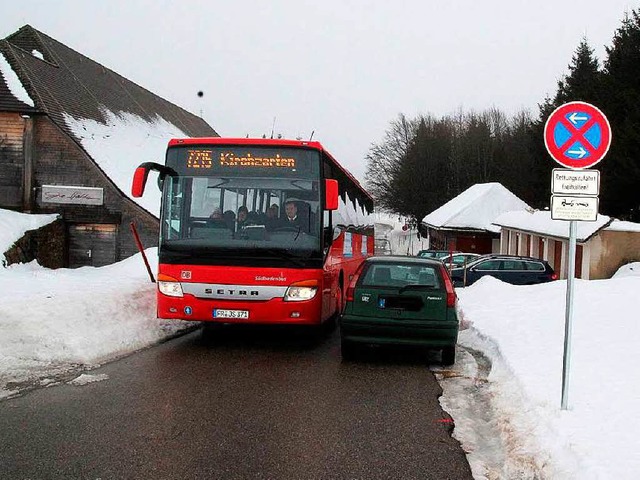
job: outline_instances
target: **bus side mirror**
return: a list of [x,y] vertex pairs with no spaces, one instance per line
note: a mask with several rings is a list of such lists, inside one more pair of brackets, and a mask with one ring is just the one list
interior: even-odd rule
[[333,211],[338,209],[338,184],[337,180],[333,179],[325,179],[325,210]]
[[144,162],[136,170],[134,174],[131,192],[133,197],[136,198],[142,197],[144,192],[149,172],[152,170],[159,172],[160,176],[158,185],[161,189],[161,180],[163,180],[166,175],[176,176],[176,172],[171,168],[152,162]]
[[137,198],[142,197],[144,192],[150,168],[145,166],[141,166],[136,169],[134,174],[131,193],[132,192],[132,197]]

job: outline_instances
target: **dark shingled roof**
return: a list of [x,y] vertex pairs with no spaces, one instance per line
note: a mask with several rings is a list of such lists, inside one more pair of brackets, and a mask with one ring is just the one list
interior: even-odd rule
[[[219,136],[216,132],[201,118],[167,101],[28,25],[0,41],[0,49],[35,103],[35,110],[12,96],[0,75],[0,110],[26,112],[33,111],[44,112],[62,129],[75,138],[64,121],[63,112],[77,119],[84,118],[106,123],[103,112],[105,108],[114,113],[128,112],[153,123],[158,115],[191,137]],[[43,60],[32,54],[34,50],[42,54]]]
[[[23,102],[14,96],[9,88],[6,80],[0,70],[0,111],[6,112],[29,113],[35,113],[37,110],[33,107]],[[12,68],[14,68],[8,60],[9,55],[2,55],[5,50],[3,47],[3,41],[0,41],[0,54],[9,64]]]

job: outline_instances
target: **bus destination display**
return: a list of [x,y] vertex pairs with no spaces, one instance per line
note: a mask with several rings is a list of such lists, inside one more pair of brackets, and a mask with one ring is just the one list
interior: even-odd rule
[[[255,156],[250,153],[239,155],[237,153],[221,151],[219,155],[218,164],[221,167],[254,167],[261,168],[296,168],[296,158],[288,157],[283,156],[278,153],[269,155],[265,155]],[[211,169],[213,165],[212,150],[196,149],[187,150],[186,161],[186,167],[189,169]]]

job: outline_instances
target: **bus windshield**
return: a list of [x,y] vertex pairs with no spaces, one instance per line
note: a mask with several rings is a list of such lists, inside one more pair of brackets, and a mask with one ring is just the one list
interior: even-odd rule
[[165,178],[163,189],[163,208],[161,218],[161,248],[177,252],[233,254],[249,257],[281,256],[308,257],[320,251],[320,235],[323,215],[320,200],[320,160],[318,152],[312,150],[262,147],[208,147],[204,148],[184,147],[169,149],[166,163],[176,174]]

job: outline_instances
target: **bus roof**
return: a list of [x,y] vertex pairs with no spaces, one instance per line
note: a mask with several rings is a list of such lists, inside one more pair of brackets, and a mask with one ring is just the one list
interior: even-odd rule
[[340,169],[372,203],[373,201],[371,195],[365,190],[357,179],[347,170],[322,146],[320,142],[313,141],[282,139],[248,138],[205,137],[193,137],[189,138],[174,138],[169,141],[169,147],[181,145],[241,145],[264,146],[281,146],[310,148],[318,150],[328,157],[334,165]]

